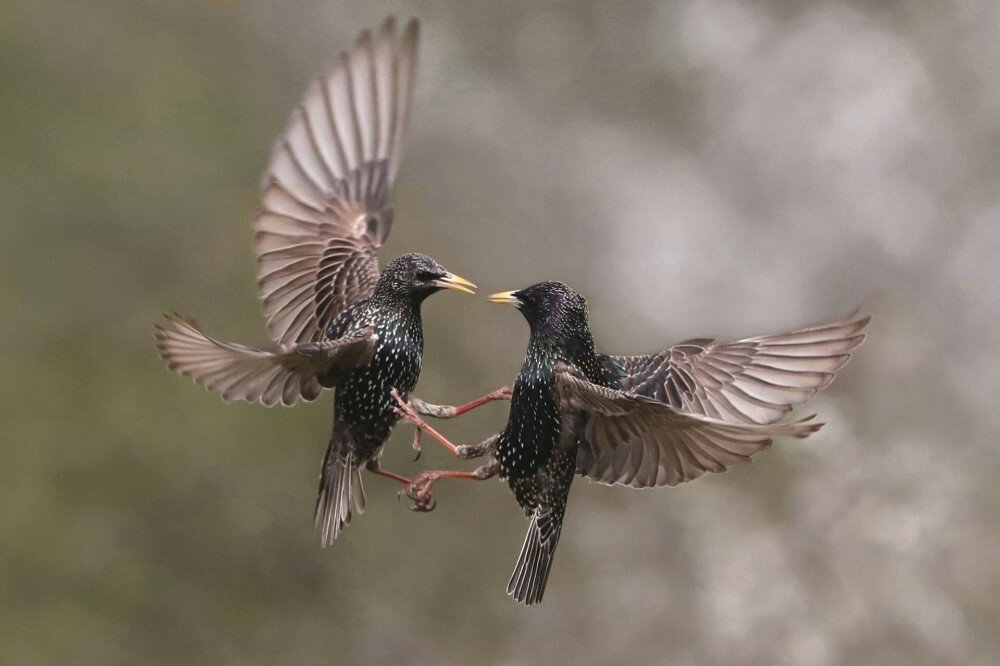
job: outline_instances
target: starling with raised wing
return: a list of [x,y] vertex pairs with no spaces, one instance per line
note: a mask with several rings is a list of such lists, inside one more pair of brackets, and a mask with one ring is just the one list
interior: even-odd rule
[[447,418],[507,394],[499,391],[461,407],[434,406],[410,397],[419,375],[423,347],[421,305],[426,296],[445,288],[472,293],[473,284],[421,253],[396,257],[380,274],[377,254],[392,226],[394,211],[388,194],[399,164],[401,143],[409,115],[418,46],[418,25],[414,20],[398,35],[393,18],[387,19],[374,37],[364,30],[351,49],[339,55],[330,73],[312,84],[275,145],[263,186],[262,202],[256,218],[254,239],[260,294],[273,344],[257,347],[225,342],[205,335],[192,321],[170,316],[168,326],[156,328],[157,345],[168,367],[230,400],[239,399],[268,406],[315,400],[324,388],[336,388],[333,431],[322,469],[314,522],[324,546],[330,543],[365,505],[360,467],[407,484],[408,478],[379,469],[379,456],[397,417],[391,392],[396,388],[420,413]]
[[[675,485],[749,461],[753,454],[770,445],[774,436],[806,437],[821,426],[809,419],[780,421],[787,412],[830,384],[864,337],[861,332],[869,320],[848,318],[788,333],[757,337],[726,344],[709,339],[690,340],[650,356],[608,356],[597,351],[589,328],[587,304],[582,296],[560,282],[543,282],[521,290],[494,294],[489,300],[512,305],[521,311],[531,328],[526,358],[514,386],[509,418],[505,430],[474,447],[452,447],[461,458],[490,455],[490,461],[474,472],[430,471],[417,476],[406,490],[419,506],[428,506],[433,483],[441,477],[486,478],[500,472],[531,522],[507,591],[519,602],[530,605],[541,601],[560,534],[569,492],[575,473],[604,484],[620,484],[638,488]],[[434,437],[442,437],[405,405],[399,410]]]

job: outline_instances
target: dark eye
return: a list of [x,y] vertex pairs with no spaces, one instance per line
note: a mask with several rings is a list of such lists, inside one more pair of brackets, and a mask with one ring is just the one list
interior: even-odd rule
[[429,271],[423,270],[418,270],[416,274],[416,278],[421,281],[428,282],[438,277],[435,273]]

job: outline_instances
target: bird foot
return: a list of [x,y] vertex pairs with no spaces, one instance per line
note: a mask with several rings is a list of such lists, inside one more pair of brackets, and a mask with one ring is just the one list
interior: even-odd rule
[[490,400],[508,400],[512,399],[513,391],[511,387],[507,386],[504,386],[487,395]]
[[[415,411],[408,401],[404,400],[395,388],[391,388],[390,393],[391,397],[396,401],[397,406],[393,408],[394,413],[401,419],[411,422],[418,428],[418,434],[421,429],[428,427],[426,423]],[[415,438],[413,448],[419,451],[421,447],[419,443]]]
[[413,511],[420,512],[428,512],[433,511],[436,506],[436,500],[432,496],[432,488],[434,483],[438,480],[439,476],[432,472],[427,473],[421,473],[414,477],[408,485],[397,493],[397,500],[404,493],[412,502],[409,508]]

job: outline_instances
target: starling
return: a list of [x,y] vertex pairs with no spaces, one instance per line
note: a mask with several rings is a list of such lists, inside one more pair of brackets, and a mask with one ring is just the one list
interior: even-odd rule
[[[489,461],[474,472],[431,471],[417,476],[406,491],[420,505],[428,505],[433,482],[442,477],[488,478],[498,472],[507,482],[531,522],[507,591],[518,602],[531,605],[542,600],[574,475],[579,474],[597,482],[643,488],[675,485],[746,462],[776,436],[806,437],[821,426],[808,418],[780,422],[786,413],[829,385],[865,337],[861,332],[870,319],[849,317],[791,332],[722,343],[712,339],[691,340],[647,356],[608,356],[597,351],[589,326],[586,299],[561,282],[543,282],[522,290],[493,294],[489,300],[518,307],[531,328],[526,358],[515,383],[508,421],[503,431],[474,447],[453,447],[461,458],[489,455]],[[439,438],[412,410],[400,407],[406,418]]]
[[258,285],[273,345],[256,347],[226,342],[204,335],[193,321],[168,316],[170,326],[156,328],[157,346],[168,367],[230,400],[240,399],[269,406],[315,400],[324,388],[336,388],[333,430],[322,469],[314,520],[323,546],[328,545],[366,504],[359,467],[408,484],[408,478],[379,469],[379,456],[397,417],[391,392],[398,390],[419,413],[447,418],[506,394],[501,390],[461,407],[433,406],[410,396],[420,373],[423,344],[420,307],[425,297],[444,288],[472,293],[473,284],[421,253],[396,257],[380,275],[377,255],[394,221],[389,189],[395,177],[412,94],[418,39],[418,24],[411,20],[400,36],[390,16],[374,36],[364,30],[350,50],[339,55],[329,75],[314,81],[275,145],[265,180],[254,232]]

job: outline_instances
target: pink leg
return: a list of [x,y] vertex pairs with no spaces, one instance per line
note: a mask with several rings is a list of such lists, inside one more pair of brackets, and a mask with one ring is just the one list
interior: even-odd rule
[[382,476],[396,481],[404,484],[408,485],[412,483],[411,479],[382,469],[376,470],[371,470],[374,474]]
[[[396,389],[392,389],[391,394],[399,406],[395,410],[400,417],[412,423],[421,431],[425,431],[449,451],[453,455],[458,456],[458,448],[442,435],[426,423],[399,394]],[[415,438],[414,444],[414,448],[418,448],[419,440]]]
[[[408,413],[443,419],[454,418],[483,405],[496,400],[509,400],[512,396],[512,390],[505,386],[477,399],[460,406],[451,406],[431,404],[411,395],[408,402]],[[422,428],[417,428],[412,446],[416,453],[414,461],[419,460],[422,449]],[[399,402],[399,395],[394,396]],[[407,415],[407,420],[411,420]]]
[[456,417],[467,412],[493,401],[498,400],[510,400],[512,392],[509,387],[503,387],[499,389],[467,403],[453,408],[454,410],[449,417]]

